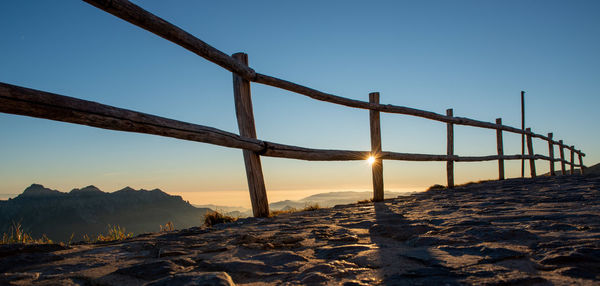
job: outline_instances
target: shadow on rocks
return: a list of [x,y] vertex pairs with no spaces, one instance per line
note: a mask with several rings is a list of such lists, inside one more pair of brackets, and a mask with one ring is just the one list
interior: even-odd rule
[[403,267],[384,267],[396,272],[382,272],[382,285],[461,285],[459,280],[465,277],[451,268],[445,266],[429,251],[427,247],[409,247],[407,241],[412,240],[433,229],[431,226],[406,219],[402,214],[395,212],[388,207],[385,202],[374,203],[375,219],[375,223],[369,230],[372,243],[378,246],[379,252],[379,263],[384,264],[393,261],[401,261]]

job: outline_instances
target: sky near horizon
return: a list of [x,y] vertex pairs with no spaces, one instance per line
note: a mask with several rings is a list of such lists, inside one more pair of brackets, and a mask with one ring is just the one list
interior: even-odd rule
[[[193,1],[152,1],[132,1],[228,54],[248,52],[250,65],[257,71],[348,98],[368,100],[368,92],[380,91],[382,103],[400,105],[441,113],[452,107],[455,115],[492,122],[501,116],[505,125],[520,127],[520,90],[526,91],[526,122],[536,133],[549,133],[585,152],[584,163],[590,165],[600,162],[600,133],[595,125],[600,121],[600,1]],[[238,133],[233,100],[231,73],[172,43],[81,1],[66,1],[4,1],[0,2],[0,82],[66,95]],[[148,189],[159,188],[199,204],[250,205],[241,150],[156,136],[104,130],[91,127],[0,113],[0,194],[18,194],[33,182],[64,191],[93,184],[108,192],[128,186]],[[253,105],[258,138],[285,144],[324,149],[370,150],[368,111],[331,104],[259,84],[252,84]],[[295,199],[323,191],[371,189],[371,170],[366,162],[314,162],[262,157],[264,175],[270,200]],[[446,124],[398,114],[381,114],[383,150],[410,153],[445,154],[446,148]],[[445,162],[384,161],[385,190],[418,191],[434,184],[445,184]],[[496,153],[496,131],[455,125],[455,155],[491,155]],[[497,178],[497,162],[455,163],[456,183]],[[520,135],[504,133],[505,154],[520,154]],[[507,177],[520,176],[520,161],[506,162]],[[538,139],[534,144],[535,153],[548,154],[547,143]],[[537,161],[538,175],[549,170],[547,161]]]

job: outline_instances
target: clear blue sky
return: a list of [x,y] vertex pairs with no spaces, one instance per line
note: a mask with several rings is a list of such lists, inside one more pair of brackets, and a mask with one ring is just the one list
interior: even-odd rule
[[[139,5],[173,23],[228,54],[242,51],[249,54],[250,64],[255,70],[345,97],[367,100],[369,92],[380,91],[382,102],[444,113],[447,108],[454,108],[455,115],[490,121],[501,116],[505,124],[520,127],[519,92],[526,90],[527,123],[536,133],[554,132],[555,137],[586,151],[585,164],[600,162],[598,124],[600,120],[600,1],[197,1],[133,1]],[[0,81],[205,125],[237,133],[230,73],[182,48],[80,1],[1,1],[0,10]],[[0,193],[18,193],[34,182],[65,191],[91,184],[110,192],[128,185],[137,188],[160,188],[170,193],[204,192],[218,198],[229,192],[247,192],[241,151],[215,146],[147,135],[124,133],[0,113]],[[281,90],[256,84],[252,88],[257,132],[260,139],[308,147],[369,150],[368,112],[320,102]],[[269,193],[296,194],[317,190],[370,189],[370,168],[362,162],[315,162],[262,158]],[[445,124],[418,118],[382,114],[383,149],[389,151],[445,154]],[[384,162],[386,190],[417,189],[445,181],[444,163]],[[455,150],[458,155],[490,155],[495,153],[495,131],[457,126]],[[457,182],[496,177],[496,162],[456,164]],[[520,153],[520,135],[505,135],[507,153]],[[520,163],[507,164],[509,177],[520,173]],[[547,146],[541,140],[534,145],[537,153],[547,154]],[[539,161],[538,169],[547,170],[547,163]]]

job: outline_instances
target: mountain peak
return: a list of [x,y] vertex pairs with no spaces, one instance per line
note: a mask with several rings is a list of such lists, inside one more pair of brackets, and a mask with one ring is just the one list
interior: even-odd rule
[[136,190],[128,186],[124,187],[124,188],[117,191],[114,193],[119,192],[135,192]]
[[92,185],[90,185],[80,189],[75,189],[71,190],[70,194],[101,194],[105,193],[98,188]]
[[42,197],[53,196],[62,195],[63,193],[59,191],[47,188],[40,184],[35,184],[35,183],[28,187],[27,187],[19,197]]

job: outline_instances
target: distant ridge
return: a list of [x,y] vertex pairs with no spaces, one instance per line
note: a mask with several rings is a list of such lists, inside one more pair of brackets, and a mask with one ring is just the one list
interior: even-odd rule
[[107,226],[117,224],[135,234],[158,231],[160,227],[169,221],[173,222],[176,228],[186,228],[201,225],[204,214],[211,210],[207,208],[197,208],[185,201],[179,196],[170,195],[158,189],[148,190],[136,190],[130,187],[126,187],[113,193],[104,192],[92,185],[79,189],[74,189],[67,193],[47,188],[40,184],[32,184],[16,197],[5,201],[0,201],[0,233],[7,232],[12,222],[20,222],[24,229],[36,237],[46,234],[49,238],[58,241],[67,241],[73,233],[74,239],[79,241],[85,233],[92,237],[100,233],[106,233]]
[[25,189],[22,194],[18,196],[23,198],[28,197],[51,197],[65,195],[65,193],[60,192],[60,191],[47,188],[46,189],[43,185],[37,184],[32,184],[32,185]]
[[[301,209],[308,205],[317,204],[322,207],[332,207],[336,205],[355,203],[358,201],[371,199],[373,195],[372,191],[342,191],[338,192],[333,192],[321,193],[309,196],[299,200],[287,200],[271,203],[269,207],[273,210],[286,210],[292,208]],[[401,192],[395,192],[385,191],[385,198],[395,198],[399,196],[405,196],[415,192],[409,192],[405,193]]]
[[[590,167],[586,167],[584,170],[584,175],[587,176],[600,176],[600,163],[599,163]],[[555,174],[558,175],[562,175],[562,171],[560,168],[556,168],[558,169],[555,169]],[[574,170],[575,174],[580,174],[580,170],[579,168],[575,168]],[[567,166],[566,173],[569,174],[570,170],[569,166],[568,168]],[[543,176],[549,176],[550,172],[543,174]]]
[[[335,191],[333,192],[319,193],[297,200],[286,200],[274,202],[269,204],[270,209],[275,211],[279,210],[302,209],[307,206],[315,204],[319,204],[320,207],[331,207],[338,205],[355,203],[358,201],[372,199],[373,191]],[[234,217],[248,217],[252,216],[252,210],[248,208],[229,206],[223,206],[211,204],[202,205],[194,204],[195,207],[208,208],[215,210]],[[406,196],[417,192],[396,192],[386,191],[385,194],[386,198],[393,198],[401,196]]]

